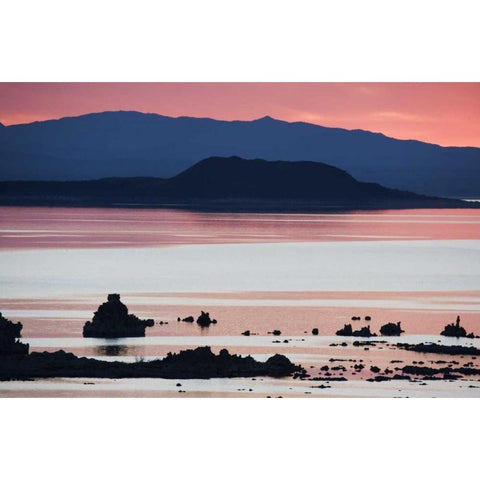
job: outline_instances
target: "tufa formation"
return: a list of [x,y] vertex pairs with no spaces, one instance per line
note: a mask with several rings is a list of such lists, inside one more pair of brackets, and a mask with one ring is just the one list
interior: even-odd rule
[[106,302],[99,306],[98,310],[94,314],[92,321],[87,321],[83,327],[83,337],[109,338],[130,337],[141,337],[145,336],[145,329],[154,325],[154,319],[142,320],[133,314],[129,314],[127,306],[120,302],[120,294],[109,294]]

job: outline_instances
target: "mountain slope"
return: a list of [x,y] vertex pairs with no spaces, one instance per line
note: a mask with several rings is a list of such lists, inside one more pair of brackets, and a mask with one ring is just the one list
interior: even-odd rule
[[105,112],[28,124],[0,128],[0,180],[75,180],[114,176],[133,177],[139,176],[170,177],[193,165],[200,157],[237,155],[244,158],[263,158],[267,160],[304,160],[324,162],[348,171],[359,180],[380,183],[387,186],[436,195],[469,197],[480,196],[480,149],[469,147],[445,147],[414,141],[396,140],[383,135],[364,131],[328,128],[301,122],[290,123],[266,117],[252,121],[224,121],[185,117],[175,118],[136,112]]
[[319,162],[295,162],[255,160],[247,160],[236,157],[213,157],[203,160],[171,179],[151,178],[110,178],[88,181],[24,181],[0,182],[0,205],[91,205],[114,206],[124,205],[147,206],[172,206],[240,210],[305,210],[371,208],[476,207],[463,201],[435,198],[387,188],[371,183],[359,182],[343,170]]

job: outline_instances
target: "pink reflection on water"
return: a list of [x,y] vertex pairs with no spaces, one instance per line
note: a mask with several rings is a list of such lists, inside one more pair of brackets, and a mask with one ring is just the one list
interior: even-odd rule
[[[454,321],[457,314],[461,315],[463,327],[480,335],[480,291],[458,292],[253,292],[174,294],[126,294],[122,296],[130,311],[142,318],[154,318],[157,324],[147,330],[147,336],[205,336],[208,343],[208,336],[237,336],[246,330],[263,336],[278,328],[286,335],[302,335],[311,333],[312,328],[318,328],[320,335],[331,336],[346,323],[351,323],[355,329],[369,324],[372,331],[377,332],[384,323],[400,321],[408,334],[438,335],[446,324]],[[2,299],[2,310],[9,319],[22,322],[24,326],[23,333],[24,337],[81,337],[83,324],[92,317],[94,311],[103,300],[103,296],[87,296],[73,301],[63,298],[39,299]],[[209,311],[212,317],[218,319],[218,323],[204,330],[193,323],[177,322],[177,317],[198,316],[201,310]],[[304,300],[335,301],[333,305],[307,305],[295,302]],[[352,315],[361,317],[361,321],[351,321]],[[209,303],[209,299],[222,301],[220,303]],[[371,321],[365,321],[365,316],[371,316]],[[263,299],[269,304],[256,303]],[[371,302],[359,306],[361,301]],[[170,303],[169,299],[182,301]],[[169,322],[160,326],[159,321]],[[381,306],[375,304],[383,302]]]
[[92,248],[147,247],[198,244],[297,242],[321,241],[430,240],[480,239],[480,211],[464,209],[413,210],[314,214],[207,213],[162,209],[47,208],[11,207],[0,207],[0,249],[34,248]]

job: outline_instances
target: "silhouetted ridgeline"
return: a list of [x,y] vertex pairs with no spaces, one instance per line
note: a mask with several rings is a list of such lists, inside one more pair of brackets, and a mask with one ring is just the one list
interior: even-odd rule
[[92,179],[116,176],[170,177],[193,165],[202,157],[237,155],[244,158],[321,161],[346,170],[360,180],[431,195],[476,198],[480,197],[480,149],[469,147],[445,147],[412,140],[397,140],[378,133],[325,127],[301,122],[290,123],[266,117],[251,121],[221,121],[209,119],[181,117],[177,118],[134,112],[105,112],[0,128],[0,180],[71,180]]
[[7,205],[122,206],[156,206],[202,208],[217,210],[276,210],[281,211],[365,208],[431,208],[480,207],[480,204],[456,200],[435,198],[383,187],[377,184],[359,182],[346,172],[335,167],[317,162],[295,162],[255,160],[247,160],[236,157],[223,158],[211,156],[171,179],[145,178],[109,178],[89,181],[67,182],[0,182],[0,204]]

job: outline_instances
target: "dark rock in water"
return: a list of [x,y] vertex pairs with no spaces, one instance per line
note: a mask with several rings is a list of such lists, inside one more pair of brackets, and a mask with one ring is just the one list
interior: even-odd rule
[[351,324],[345,324],[343,328],[343,329],[338,330],[336,333],[337,336],[349,336],[353,335],[353,330]]
[[16,323],[12,322],[4,317],[0,311],[0,356],[9,355],[27,355],[29,350],[29,345],[22,343],[16,339],[21,338],[21,331],[23,326],[20,322]]
[[385,336],[398,336],[405,331],[401,329],[401,322],[397,322],[396,324],[394,323],[388,323],[383,325],[380,329],[380,333]]
[[[460,378],[461,375],[480,375],[480,368],[467,368],[463,367],[455,368],[448,367],[440,368],[435,368],[422,366],[412,365],[407,365],[402,368],[403,373],[406,374],[421,375],[428,376],[428,379],[436,380],[441,379],[453,379]],[[435,377],[434,375],[439,375],[439,374],[443,376],[439,377]],[[455,374],[461,374],[459,375],[453,375]]]
[[250,330],[247,330],[243,332],[242,335],[245,336],[250,336],[251,333]]
[[78,357],[73,354],[62,351],[51,353],[46,352],[20,356],[5,356],[0,363],[0,380],[35,378],[67,377],[114,378],[162,378],[177,379],[200,378],[204,379],[213,378],[226,378],[260,376],[281,377],[286,377],[298,372],[306,373],[303,368],[292,363],[287,357],[277,354],[271,357],[265,362],[258,362],[250,356],[244,357],[232,355],[225,349],[221,350],[219,355],[215,355],[209,347],[199,347],[194,350],[188,350],[177,353],[168,353],[165,359],[134,363],[102,361],[90,358]]
[[386,340],[377,340],[369,341],[371,340],[364,341],[360,341],[356,340],[351,344],[356,347],[367,346],[375,346],[378,344],[387,343]]
[[458,315],[455,323],[447,324],[444,328],[440,335],[451,337],[464,338],[466,337],[471,338],[475,337],[473,333],[467,334],[464,328],[460,326],[460,318]]
[[319,333],[319,329],[317,328],[313,328],[312,331],[312,335],[318,335]]
[[83,337],[109,338],[130,337],[141,337],[145,336],[145,328],[153,326],[154,322],[152,319],[142,320],[136,316],[128,313],[128,308],[120,300],[120,294],[109,294],[107,298],[108,301],[100,305],[92,320],[85,323],[83,330]]
[[353,321],[357,321],[361,320],[361,317],[357,316],[352,316],[351,319]]
[[336,333],[337,336],[344,336],[367,337],[375,337],[376,335],[375,333],[371,333],[370,328],[370,326],[363,327],[359,330],[353,331],[351,324],[345,324],[343,329],[338,330]]
[[372,382],[378,382],[389,381],[393,379],[390,377],[380,375],[378,376],[373,377],[375,378],[371,378],[367,379],[367,381]]
[[450,355],[480,355],[480,349],[472,346],[472,347],[457,345],[442,345],[431,343],[410,344],[402,343],[398,343],[397,347],[401,349],[423,353],[447,354]]
[[209,327],[211,323],[212,324],[216,324],[218,322],[214,319],[211,319],[209,313],[207,312],[201,311],[201,315],[197,318],[197,324],[201,326],[202,327]]
[[178,320],[176,321],[180,321],[189,323],[193,323],[195,320],[193,316],[190,316],[186,317],[182,319],[180,317],[176,319]]
[[365,316],[365,321],[371,321],[371,316]]
[[378,373],[380,372],[380,368],[376,366],[371,366],[370,369],[370,371],[374,373]]
[[273,335],[277,336],[281,335],[281,331],[279,330],[273,330]]
[[347,378],[343,377],[336,377],[330,376],[332,377],[325,376],[327,377],[314,377],[310,379],[313,381],[347,381]]

